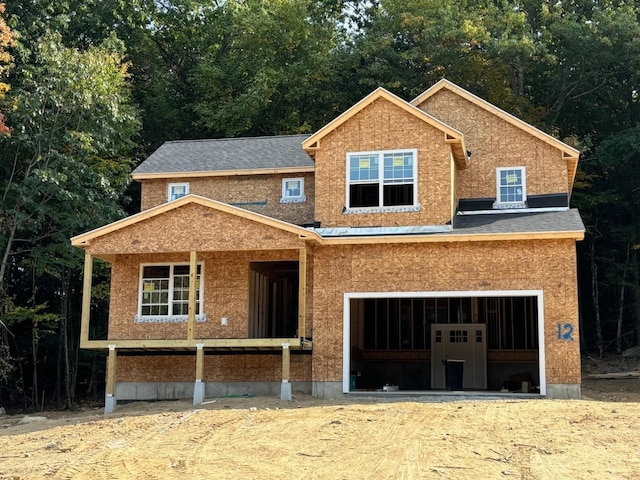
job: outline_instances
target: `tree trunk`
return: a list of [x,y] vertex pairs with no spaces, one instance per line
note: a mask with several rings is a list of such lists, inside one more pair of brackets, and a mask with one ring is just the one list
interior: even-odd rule
[[632,302],[634,311],[635,323],[635,345],[640,346],[640,259],[638,255],[638,249],[634,248],[632,251],[632,259],[631,263],[633,268],[634,277],[630,283],[634,298]]
[[13,221],[6,243],[3,253],[2,260],[0,264],[0,300],[4,299],[4,280],[7,268],[8,268],[8,262],[17,229],[17,222]]
[[599,306],[599,295],[598,272],[598,268],[595,259],[595,237],[592,237],[589,246],[589,252],[591,272],[591,291],[593,302],[596,339],[599,357],[602,358],[604,350],[604,344],[602,332],[602,327]]
[[622,352],[622,329],[624,306],[626,279],[626,275],[629,265],[631,244],[627,242],[626,251],[626,257],[622,272],[620,289],[618,303],[617,328],[616,335],[616,351],[619,356]]
[[72,380],[70,360],[68,327],[69,301],[68,303],[69,289],[69,273],[67,268],[63,267],[61,274],[62,291],[61,304],[61,309],[62,323],[61,327],[62,331],[62,339],[65,380],[66,405],[69,410],[72,410],[74,401],[72,388],[71,387]]
[[38,378],[37,357],[38,347],[37,320],[34,318],[32,326],[32,355],[33,369],[32,376],[33,374],[32,385],[32,406],[39,410],[38,389]]

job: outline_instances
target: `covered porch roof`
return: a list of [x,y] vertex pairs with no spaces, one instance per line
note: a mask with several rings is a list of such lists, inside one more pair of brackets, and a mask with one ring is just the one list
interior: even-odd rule
[[306,240],[320,241],[321,237],[316,233],[302,227],[200,196],[191,194],[72,238],[72,245],[83,249],[94,256],[110,262],[119,254],[163,253],[196,251],[208,251],[292,249],[304,247]]

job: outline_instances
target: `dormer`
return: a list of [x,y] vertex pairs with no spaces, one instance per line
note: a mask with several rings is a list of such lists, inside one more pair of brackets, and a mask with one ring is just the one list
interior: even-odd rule
[[450,221],[455,207],[455,171],[467,168],[468,159],[464,136],[460,132],[382,88],[379,88],[302,142],[303,148],[315,161],[316,200],[315,218],[324,227],[348,227],[442,225]]

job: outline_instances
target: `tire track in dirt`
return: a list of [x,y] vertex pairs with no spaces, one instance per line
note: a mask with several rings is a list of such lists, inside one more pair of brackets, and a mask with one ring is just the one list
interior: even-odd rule
[[[158,446],[158,440],[169,437],[166,433],[170,430],[177,428],[199,412],[196,410],[187,412],[167,413],[146,417],[141,426],[136,421],[136,428],[127,428],[127,423],[132,422],[131,418],[119,418],[116,423],[105,421],[104,424],[110,425],[111,435],[110,440],[101,444],[95,444],[93,449],[85,449],[82,455],[77,455],[50,477],[57,480],[69,480],[81,478],[102,479],[137,478],[137,479],[158,478],[157,471],[149,468],[148,461],[154,463],[155,457],[148,458],[149,452],[162,452],[163,442]],[[132,450],[140,453],[131,458]],[[143,466],[142,457],[145,461]]]

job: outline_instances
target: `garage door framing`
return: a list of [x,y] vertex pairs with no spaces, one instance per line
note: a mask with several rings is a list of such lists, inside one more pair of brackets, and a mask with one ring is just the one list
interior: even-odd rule
[[430,292],[345,292],[343,302],[343,367],[342,390],[344,394],[349,393],[350,386],[351,342],[350,300],[355,299],[416,298],[445,298],[488,297],[536,297],[538,314],[538,362],[540,386],[540,396],[546,396],[546,372],[544,324],[544,303],[542,290],[491,290],[487,291],[452,291]]

